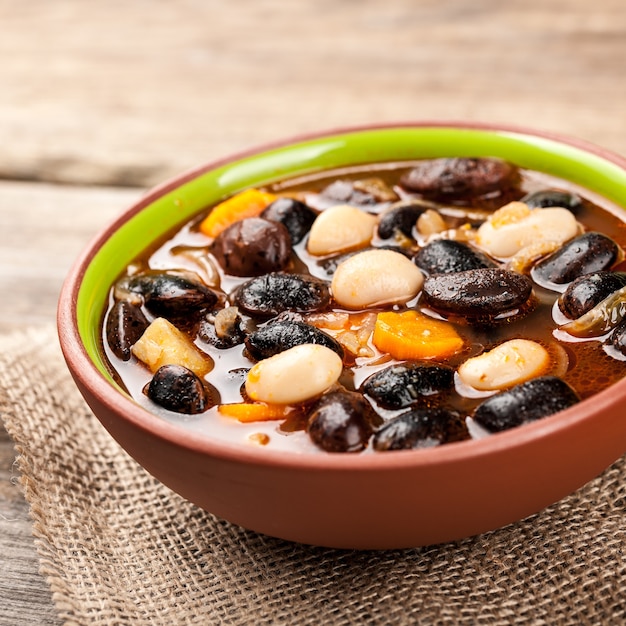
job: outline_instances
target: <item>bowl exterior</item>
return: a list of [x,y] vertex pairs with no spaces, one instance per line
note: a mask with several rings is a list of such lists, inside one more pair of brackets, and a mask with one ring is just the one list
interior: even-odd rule
[[[114,387],[95,365],[78,328],[77,300],[85,272],[106,237],[124,222],[124,216],[87,248],[68,276],[60,298],[58,320],[61,344],[66,361],[79,389],[96,416],[123,448],[155,477],[188,500],[218,516],[249,529],[288,540],[335,548],[392,549],[447,542],[495,529],[525,517],[564,497],[598,474],[626,451],[626,423],[621,414],[626,395],[625,380],[593,399],[531,425],[477,441],[456,443],[430,450],[398,452],[381,455],[265,455],[263,450],[245,451],[194,436],[151,415]],[[133,216],[151,201],[211,168],[206,166],[163,186],[127,212]],[[601,150],[562,138],[557,139],[593,153],[626,171],[626,162]],[[466,125],[449,125],[462,133]],[[524,131],[539,139],[545,135]]]
[[181,445],[172,438],[163,438],[138,426],[96,397],[77,380],[79,388],[93,411],[111,434],[139,464],[174,491],[211,513],[248,529],[284,539],[321,546],[354,549],[397,549],[448,542],[492,530],[528,516],[567,495],[599,473],[624,452],[626,437],[626,423],[612,406],[599,410],[592,420],[577,421],[569,428],[515,445],[468,456],[461,461],[423,457],[420,464],[402,463],[365,469],[333,464],[326,468],[294,464],[286,470],[281,464],[242,462],[236,458],[208,454]]

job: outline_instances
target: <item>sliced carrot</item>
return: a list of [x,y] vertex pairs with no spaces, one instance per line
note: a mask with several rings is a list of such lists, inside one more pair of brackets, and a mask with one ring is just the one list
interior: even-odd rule
[[212,238],[216,237],[229,226],[234,223],[245,218],[258,216],[265,208],[278,197],[273,194],[265,192],[252,188],[243,191],[220,203],[214,207],[205,219],[201,222],[200,227],[201,232]]
[[401,312],[382,312],[377,315],[373,336],[373,343],[380,350],[398,359],[433,359],[449,357],[462,349],[464,342],[450,323],[433,319],[416,311],[410,311]]
[[224,404],[218,406],[218,412],[223,415],[234,418],[241,422],[251,422],[284,419],[293,411],[292,407],[284,405],[276,405],[259,402],[244,402],[240,403]]

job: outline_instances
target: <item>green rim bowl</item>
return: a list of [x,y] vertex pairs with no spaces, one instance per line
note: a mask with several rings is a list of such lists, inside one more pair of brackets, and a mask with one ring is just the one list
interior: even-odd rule
[[286,453],[218,441],[163,420],[143,409],[115,384],[106,366],[101,347],[101,321],[110,286],[135,255],[204,208],[237,191],[287,178],[348,165],[452,156],[492,156],[578,184],[618,205],[626,207],[626,159],[602,149],[574,139],[526,129],[470,123],[413,122],[338,130],[292,139],[202,166],[154,189],[107,227],[87,247],[72,267],[61,291],[58,310],[58,330],[64,357],[79,389],[95,415],[121,446],[156,478],[187,499],[218,516],[246,528],[280,538],[327,547],[370,549],[404,548],[456,540],[504,526],[543,509],[585,484],[626,452],[626,423],[621,408],[626,400],[626,379],[569,409],[526,426],[478,440],[449,444],[438,448],[371,455]]

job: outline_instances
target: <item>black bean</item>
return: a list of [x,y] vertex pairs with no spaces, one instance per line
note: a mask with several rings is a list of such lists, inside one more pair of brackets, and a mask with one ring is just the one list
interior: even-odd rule
[[277,315],[285,311],[306,312],[312,312],[322,309],[327,306],[330,301],[330,293],[328,283],[312,276],[286,273],[271,273],[250,280],[239,287],[234,298],[236,304],[249,314],[267,317]]
[[106,336],[108,345],[116,356],[125,362],[131,358],[131,348],[141,336],[149,325],[149,322],[139,307],[127,301],[123,300],[115,303],[107,315],[106,326]]
[[152,401],[168,410],[185,414],[197,414],[206,410],[218,402],[217,392],[190,370],[180,365],[169,364],[159,368],[145,389],[145,393]]
[[461,196],[481,196],[492,192],[501,191],[517,185],[519,178],[519,171],[514,165],[498,159],[484,158],[442,158],[422,162],[402,177],[400,182],[402,186],[430,198],[444,200]]
[[390,366],[366,378],[359,390],[368,395],[379,405],[388,409],[396,409],[405,408],[438,395],[452,388],[454,379],[454,370],[448,366],[429,364],[407,363]]
[[608,345],[612,346],[620,353],[626,357],[626,317],[617,325],[607,341]]
[[566,316],[572,319],[576,319],[589,311],[612,293],[626,286],[626,273],[622,272],[599,271],[580,276],[570,283],[558,300],[559,307]]
[[288,230],[280,223],[257,217],[253,217],[240,220],[231,225],[219,234],[211,246],[211,251],[220,265],[227,274],[238,276],[259,276],[268,272],[283,270],[290,260],[291,250],[291,240]]
[[338,203],[347,203],[355,205],[371,205],[376,203],[376,199],[369,193],[360,191],[355,189],[352,182],[347,180],[339,180],[332,183],[322,190],[321,196]]
[[553,414],[572,406],[579,401],[578,396],[569,385],[559,378],[552,376],[545,376],[525,382],[488,398],[477,407],[473,416],[474,420],[491,432],[498,432],[522,425]]
[[219,349],[227,349],[243,343],[246,336],[246,333],[243,327],[243,321],[240,315],[233,316],[228,327],[219,332],[216,326],[216,318],[220,312],[214,310],[210,315],[206,316],[199,324],[197,334],[204,341],[214,346]]
[[432,241],[419,250],[414,259],[415,264],[429,274],[451,273],[483,268],[495,267],[495,263],[482,253],[462,242],[446,239]]
[[334,351],[343,359],[344,353],[343,348],[334,338],[310,324],[294,321],[272,321],[249,335],[245,341],[246,348],[253,358],[259,360],[269,357],[301,344],[316,344],[325,346]]
[[267,206],[261,214],[262,218],[283,224],[289,233],[292,245],[294,245],[300,242],[309,231],[315,219],[317,214],[304,203],[292,198],[283,197],[278,199]]
[[393,201],[399,199],[393,190],[388,187],[385,182],[377,178],[371,178],[356,181],[342,180],[335,181],[322,190],[320,195],[325,198],[337,203],[345,203],[360,206],[369,206],[377,203]]
[[501,314],[516,310],[527,303],[532,293],[532,282],[528,277],[509,270],[493,268],[484,268],[448,274],[440,274],[428,277],[425,281],[422,292],[422,302],[434,309],[444,313],[472,318],[493,318]]
[[311,409],[307,425],[307,431],[314,444],[328,452],[359,452],[366,447],[375,427],[380,421],[367,401],[359,393],[340,391],[325,394]]
[[461,416],[458,412],[449,409],[436,407],[438,408],[418,409],[412,410],[390,419],[375,433],[372,443],[374,450],[380,451],[427,448],[467,438],[467,431]]
[[414,202],[403,202],[391,207],[380,215],[378,223],[377,230],[379,237],[383,239],[387,239],[393,237],[398,231],[408,237],[412,237],[414,228],[419,217],[430,206]]
[[598,271],[607,270],[619,259],[619,247],[612,239],[598,232],[588,232],[573,239],[558,250],[535,265],[531,271],[531,277],[542,286],[548,287],[568,284],[580,276]]
[[157,270],[147,272],[133,276],[125,280],[125,285],[128,290],[143,295],[146,309],[155,315],[169,318],[181,316],[185,317],[205,310],[214,306],[218,299],[217,294],[201,282],[189,277]]
[[565,191],[554,189],[547,189],[530,193],[521,198],[521,202],[523,202],[532,208],[544,208],[559,207],[566,208],[575,214],[582,206],[582,200],[577,194]]

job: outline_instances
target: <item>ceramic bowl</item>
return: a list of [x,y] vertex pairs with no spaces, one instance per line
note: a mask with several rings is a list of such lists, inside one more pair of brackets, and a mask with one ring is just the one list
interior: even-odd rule
[[293,454],[217,441],[163,420],[140,407],[114,383],[101,352],[100,325],[109,287],[128,263],[152,241],[212,203],[233,192],[285,178],[353,164],[449,156],[493,156],[579,184],[613,202],[626,207],[626,159],[582,142],[526,129],[462,123],[409,123],[342,130],[293,139],[202,166],[151,191],[96,237],[76,261],[61,291],[58,313],[58,327],[63,353],[77,386],[98,419],[127,452],[160,481],[185,498],[216,515],[248,529],[289,540],[329,547],[369,549],[403,548],[451,541],[488,531],[529,516],[579,488],[602,471],[626,451],[625,380],[567,410],[525,426],[478,440],[455,443],[432,449],[363,455],[337,454]]

